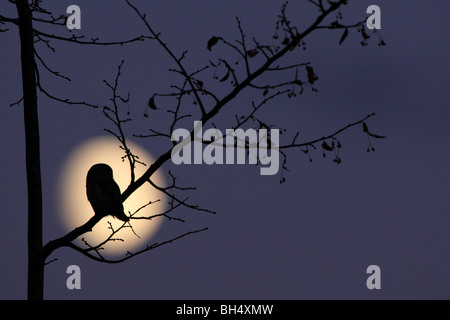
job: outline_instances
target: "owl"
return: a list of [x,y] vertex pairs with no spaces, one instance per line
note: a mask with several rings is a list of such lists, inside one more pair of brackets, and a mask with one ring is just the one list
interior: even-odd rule
[[86,180],[86,187],[87,197],[96,215],[103,217],[109,215],[111,215],[123,221],[129,221],[129,217],[125,215],[123,205],[120,198],[121,194],[119,187],[113,178],[113,170],[106,164],[100,163],[94,165],[89,169]]

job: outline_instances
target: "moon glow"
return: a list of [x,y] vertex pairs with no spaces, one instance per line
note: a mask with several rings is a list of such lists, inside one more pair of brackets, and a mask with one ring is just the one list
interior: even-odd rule
[[[130,166],[127,158],[121,159],[126,153],[119,147],[119,143],[115,138],[106,136],[91,139],[78,146],[69,156],[64,164],[60,173],[58,187],[58,207],[62,223],[68,232],[85,223],[95,214],[86,196],[86,175],[91,166],[98,163],[108,164],[113,170],[113,176],[122,193],[129,184],[131,179]],[[105,257],[123,255],[134,250],[143,248],[147,245],[150,238],[156,233],[164,218],[160,216],[149,219],[130,219],[121,230],[112,236],[112,240],[107,242],[98,253]],[[149,217],[165,211],[167,202],[164,194],[155,189],[150,184],[145,183],[124,201],[124,211],[127,216],[134,213],[133,217]],[[123,222],[111,216],[106,216],[89,232],[84,234],[76,240],[76,244],[84,248],[88,245],[94,247],[101,243],[111,236],[112,232],[122,226]],[[136,162],[135,174],[137,179],[147,170],[154,160],[148,152],[133,142],[127,142],[128,146],[144,165]],[[163,174],[157,171],[151,178],[154,183],[161,186],[165,186]],[[135,212],[151,201],[151,204]],[[90,254],[97,255],[92,250]]]

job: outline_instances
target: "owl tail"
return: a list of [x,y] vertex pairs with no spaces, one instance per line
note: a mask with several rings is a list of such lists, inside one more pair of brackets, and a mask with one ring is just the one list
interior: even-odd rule
[[125,222],[129,221],[129,217],[127,216],[126,215],[123,210],[118,210],[114,213],[114,217],[115,217]]

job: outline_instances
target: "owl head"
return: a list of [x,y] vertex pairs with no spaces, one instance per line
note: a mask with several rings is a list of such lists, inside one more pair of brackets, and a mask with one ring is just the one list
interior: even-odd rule
[[105,179],[113,179],[113,173],[112,168],[108,165],[103,163],[99,163],[92,166],[89,170],[87,176],[87,180],[90,181],[99,181]]

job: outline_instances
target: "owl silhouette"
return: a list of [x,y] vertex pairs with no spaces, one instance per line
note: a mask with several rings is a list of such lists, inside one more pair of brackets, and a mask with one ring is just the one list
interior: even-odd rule
[[102,163],[94,165],[89,169],[86,180],[86,187],[87,197],[96,215],[103,217],[109,215],[111,215],[125,222],[129,221],[129,217],[125,215],[123,205],[120,198],[121,194],[119,187],[113,178],[113,170],[109,165]]

